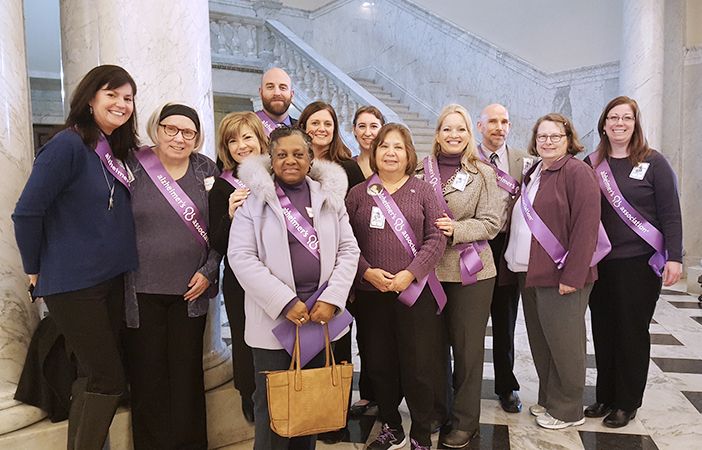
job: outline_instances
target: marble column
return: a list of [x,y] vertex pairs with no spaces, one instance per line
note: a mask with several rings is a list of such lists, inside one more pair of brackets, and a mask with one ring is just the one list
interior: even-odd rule
[[[68,98],[83,75],[97,64],[115,64],[124,67],[133,77],[137,84],[136,101],[140,135],[143,142],[148,143],[145,127],[149,117],[156,108],[167,101],[186,102],[199,112],[205,140],[201,152],[215,160],[215,127],[214,123],[208,2],[185,0],[155,0],[147,2],[135,2],[131,0],[61,0],[62,55],[65,91]],[[219,295],[210,306],[204,352],[205,380],[207,388],[217,387],[232,378],[230,354],[219,333],[220,319]]]
[[663,120],[664,53],[665,35],[664,31],[665,17],[664,13],[665,2],[657,0],[623,0],[623,28],[620,65],[620,93],[636,99],[642,111],[644,130],[650,144],[655,148],[661,148]]
[[46,415],[41,410],[18,402],[13,399],[31,337],[39,319],[37,311],[28,300],[26,289],[27,283],[15,241],[13,227],[10,215],[30,172],[33,159],[33,152],[29,89],[25,47],[23,5],[22,0],[3,0],[0,4],[0,171],[0,212],[0,275],[0,435],[26,426],[42,419]]

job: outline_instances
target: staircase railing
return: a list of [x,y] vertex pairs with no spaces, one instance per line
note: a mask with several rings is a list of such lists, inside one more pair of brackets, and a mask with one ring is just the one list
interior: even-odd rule
[[373,105],[379,108],[388,122],[403,122],[398,114],[311,47],[285,25],[275,20],[262,21],[258,18],[223,14],[219,13],[210,17],[211,42],[213,67],[225,69],[244,70],[264,70],[269,67],[277,66],[286,70],[292,79],[294,92],[293,105],[300,110],[313,101],[321,100],[331,104],[334,108],[340,122],[340,134],[350,148],[356,147],[352,132],[353,115],[360,106]]

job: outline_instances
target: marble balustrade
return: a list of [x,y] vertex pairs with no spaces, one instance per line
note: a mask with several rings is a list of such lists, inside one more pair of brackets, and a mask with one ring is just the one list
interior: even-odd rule
[[300,110],[312,101],[321,100],[328,102],[335,108],[340,122],[342,136],[350,143],[353,139],[351,133],[353,115],[358,107],[365,104],[377,104],[390,121],[402,121],[397,114],[368,92],[332,63],[319,54],[286,26],[275,20],[262,21],[255,18],[217,13],[210,16],[211,44],[213,59],[218,66],[229,66],[234,69],[257,67],[263,70],[272,66],[277,66],[286,70],[292,78],[295,92],[293,103]]

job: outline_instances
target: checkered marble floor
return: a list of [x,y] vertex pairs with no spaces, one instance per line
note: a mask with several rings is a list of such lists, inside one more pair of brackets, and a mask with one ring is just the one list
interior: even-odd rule
[[[537,399],[538,380],[529,348],[523,314],[520,308],[515,335],[516,358],[515,373],[521,385],[520,395],[525,409],[521,414],[508,414],[501,409],[493,391],[494,381],[491,328],[487,329],[482,401],[480,438],[473,441],[468,449],[535,449],[609,450],[613,449],[672,450],[702,449],[702,304],[694,297],[686,294],[682,283],[673,288],[664,290],[658,303],[650,329],[652,338],[651,361],[643,404],[636,417],[627,427],[615,430],[604,427],[599,419],[587,419],[583,426],[558,431],[546,430],[537,426],[527,410]],[[343,442],[331,446],[318,441],[317,449],[332,448],[336,450],[363,449],[378,433],[380,426],[375,420],[374,411],[370,410],[365,416],[349,421],[349,431]],[[594,402],[596,371],[588,312],[586,317],[588,332],[588,359],[584,405]],[[249,441],[226,447],[227,450],[252,449],[253,442]],[[405,429],[409,430],[409,414],[404,403],[401,408]],[[225,341],[230,337],[226,314],[222,306]],[[361,366],[356,356],[353,361],[356,368]],[[354,385],[354,401],[359,397]],[[435,449],[438,436],[433,435]]]

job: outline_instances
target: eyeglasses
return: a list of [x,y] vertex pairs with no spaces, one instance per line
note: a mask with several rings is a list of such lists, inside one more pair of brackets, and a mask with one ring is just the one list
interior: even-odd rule
[[182,129],[172,125],[159,124],[159,126],[163,127],[164,131],[167,136],[174,137],[180,132],[184,140],[193,140],[197,136],[198,132],[194,130],[190,129]]
[[536,141],[540,143],[545,143],[549,138],[551,142],[552,143],[556,144],[560,142],[562,138],[566,136],[566,134],[554,134],[552,135],[537,135],[536,137]]
[[617,115],[611,115],[606,117],[606,120],[613,123],[617,123],[621,120],[625,123],[630,123],[635,121],[635,117],[630,115],[619,116]]

